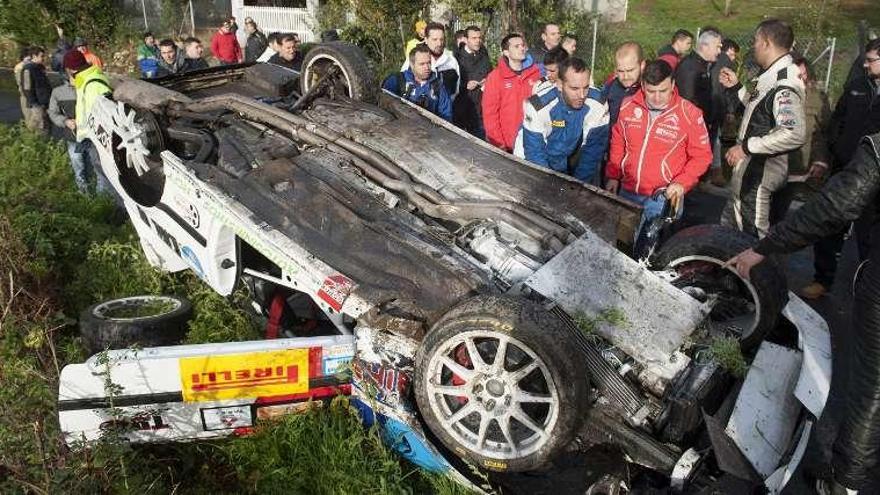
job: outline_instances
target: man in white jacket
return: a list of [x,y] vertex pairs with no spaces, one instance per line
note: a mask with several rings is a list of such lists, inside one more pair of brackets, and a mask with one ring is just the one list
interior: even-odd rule
[[[427,25],[426,30],[425,43],[431,51],[432,55],[432,69],[441,79],[451,99],[454,100],[459,90],[460,73],[458,61],[450,50],[445,48],[445,30],[442,24],[432,22]],[[410,67],[408,58],[401,67],[401,72],[405,71]]]

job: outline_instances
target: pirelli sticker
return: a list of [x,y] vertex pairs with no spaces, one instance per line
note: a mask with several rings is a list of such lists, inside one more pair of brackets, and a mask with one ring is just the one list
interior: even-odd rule
[[213,356],[204,356],[181,358],[179,362],[184,402],[196,402],[243,398],[250,398],[305,393],[309,388],[309,349],[289,349],[277,351]]

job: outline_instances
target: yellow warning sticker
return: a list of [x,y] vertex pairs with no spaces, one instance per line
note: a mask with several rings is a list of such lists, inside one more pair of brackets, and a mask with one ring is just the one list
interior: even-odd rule
[[304,393],[309,390],[308,349],[289,349],[265,352],[180,358],[179,362],[184,402],[196,402],[243,398],[251,398]]

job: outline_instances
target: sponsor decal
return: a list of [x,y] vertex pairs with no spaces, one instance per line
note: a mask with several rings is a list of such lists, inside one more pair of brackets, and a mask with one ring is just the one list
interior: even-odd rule
[[513,83],[510,81],[505,81],[504,87],[506,88],[504,89],[512,89],[513,87]]
[[168,412],[170,408],[159,408],[140,411],[130,416],[122,416],[102,422],[99,426],[99,430],[103,432],[113,431],[118,433],[122,433],[134,431],[155,431],[171,428],[162,414]]
[[340,274],[327,277],[318,291],[317,296],[335,310],[340,311],[345,300],[350,293],[353,286],[352,280]]
[[635,119],[641,119],[643,115],[643,112],[641,108],[637,107],[638,108],[635,108],[633,112],[633,117],[634,115]]
[[551,126],[554,127],[562,128],[566,127],[566,122],[563,120],[552,120],[551,122]]
[[368,362],[358,358],[352,361],[353,377],[353,384],[362,390],[371,393],[375,391],[374,398],[378,401],[392,406],[401,402],[402,398],[407,397],[412,380],[411,374],[398,369],[389,364]]
[[309,360],[308,349],[288,349],[279,351],[211,356],[186,357],[179,360],[183,399],[188,402],[208,401],[306,393],[309,388]]
[[657,127],[655,133],[658,136],[673,139],[677,138],[677,133],[667,128],[663,127]]
[[205,275],[203,268],[200,262],[194,252],[192,248],[188,246],[182,246],[180,249],[180,255],[192,268],[198,277],[204,279]]
[[252,414],[250,405],[241,405],[237,406],[232,406],[200,409],[204,431],[212,431],[251,427],[253,424]]
[[339,373],[344,372],[352,359],[352,356],[342,356],[338,357],[324,357],[322,360],[322,375],[333,375]]
[[179,196],[175,196],[173,200],[176,210],[184,220],[194,228],[198,229],[200,226],[200,214],[198,209],[190,202]]

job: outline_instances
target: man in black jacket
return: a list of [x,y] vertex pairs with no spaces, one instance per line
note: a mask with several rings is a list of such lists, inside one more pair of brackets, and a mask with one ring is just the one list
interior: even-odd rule
[[482,124],[481,106],[482,92],[482,87],[488,74],[492,69],[491,63],[486,49],[482,43],[482,32],[478,26],[470,26],[465,29],[466,35],[465,45],[453,53],[458,61],[462,87],[454,102],[453,121],[455,125],[482,139],[486,136]]
[[41,47],[33,47],[31,53],[31,61],[22,68],[22,92],[27,101],[28,111],[26,117],[26,126],[32,130],[45,135],[48,131],[48,124],[47,111],[52,90],[52,86],[47,76],[44,64],[46,55],[45,50]]
[[299,42],[298,37],[295,33],[286,33],[279,36],[278,41],[279,51],[268,60],[268,63],[277,65],[297,71],[301,70],[303,58],[301,53],[298,49]]
[[710,143],[714,143],[720,122],[719,116],[714,114],[712,105],[713,97],[713,85],[711,79],[711,68],[716,61],[721,50],[722,41],[721,34],[716,30],[709,28],[704,28],[699,36],[696,49],[684,58],[680,63],[675,73],[675,82],[680,96],[690,101],[703,111],[704,118],[710,138]]
[[[855,341],[852,347],[854,351],[842,425],[833,447],[832,458],[833,480],[849,490],[859,490],[870,479],[871,473],[878,465],[880,450],[880,261],[880,242],[874,242],[870,249],[870,260],[860,272],[855,287],[852,321]],[[752,268],[768,256],[795,251],[839,231],[866,211],[876,211],[880,201],[880,132],[863,138],[855,147],[853,160],[829,181],[820,193],[780,223],[773,226],[767,235],[752,248],[742,252],[727,262],[747,279]]]
[[188,37],[184,42],[184,56],[185,54],[183,72],[188,72],[208,68],[209,66],[207,62],[203,57],[204,49],[200,40],[194,37]]
[[159,42],[159,50],[160,56],[157,70],[156,77],[164,77],[184,72],[185,62],[184,56],[180,53],[177,46],[173,40],[169,39],[165,39]]
[[268,46],[268,41],[266,36],[263,32],[259,30],[252,18],[249,17],[245,19],[245,24],[244,24],[247,35],[245,50],[245,62],[254,62],[260,57]]

